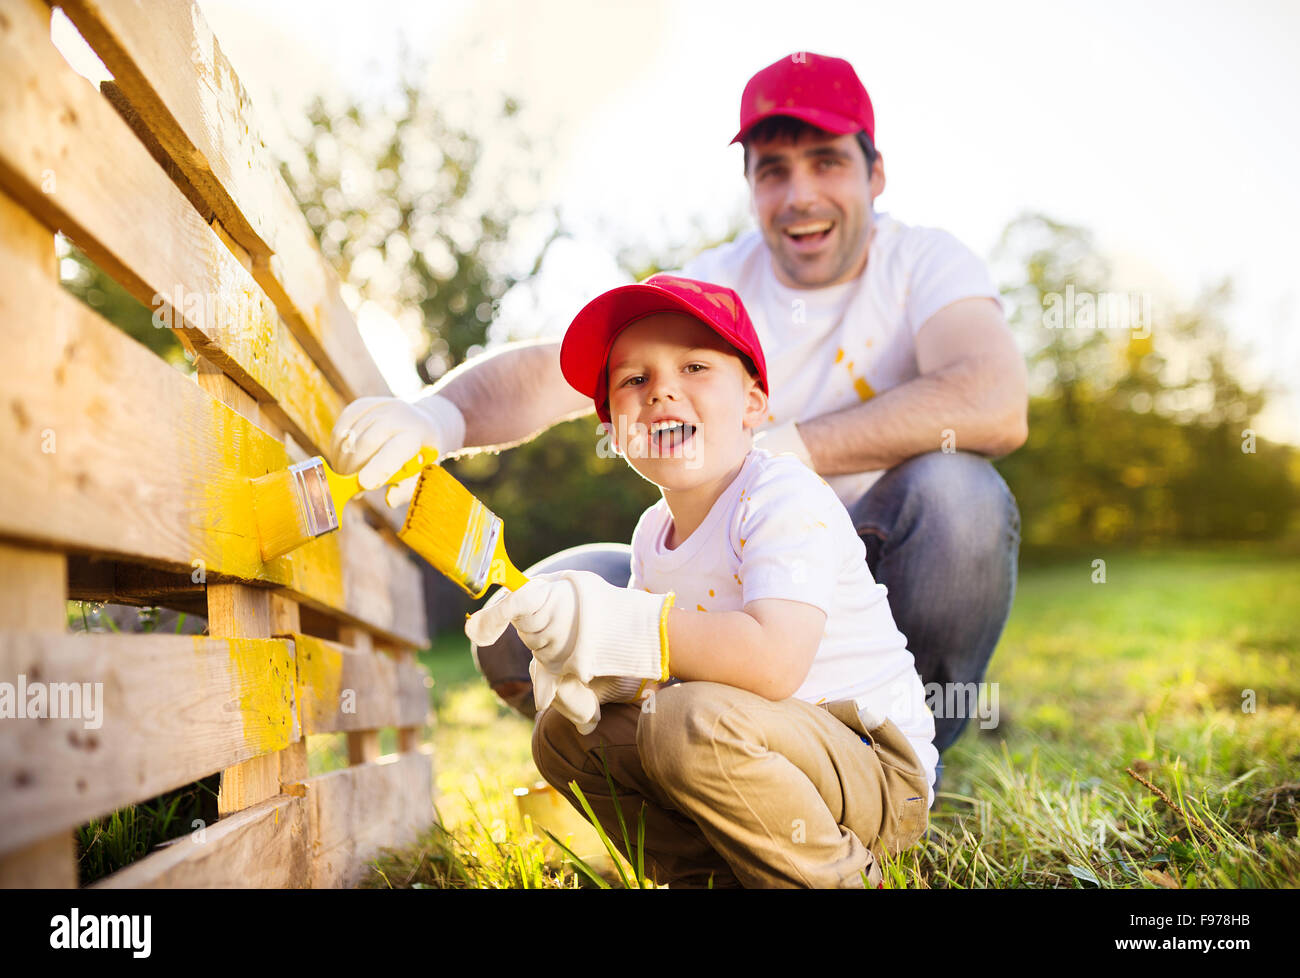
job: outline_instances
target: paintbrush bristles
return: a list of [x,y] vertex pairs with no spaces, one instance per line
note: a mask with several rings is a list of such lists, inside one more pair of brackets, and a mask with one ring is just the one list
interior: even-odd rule
[[300,501],[293,471],[283,470],[252,480],[252,502],[255,521],[259,537],[262,561],[267,561],[287,553],[313,538],[308,518]]
[[453,477],[438,465],[429,465],[422,470],[399,537],[438,570],[472,594],[479,594],[487,587],[493,554],[500,534],[500,520]]

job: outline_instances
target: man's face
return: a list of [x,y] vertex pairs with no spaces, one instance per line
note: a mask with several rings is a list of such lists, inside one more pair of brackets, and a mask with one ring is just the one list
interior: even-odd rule
[[[719,335],[692,317],[667,311],[649,316],[628,326],[614,341],[608,361],[609,404],[615,445],[642,476],[664,488],[677,491],[695,488],[724,476],[745,457],[751,443],[746,433],[764,419],[768,401],[757,381],[749,376],[741,359]],[[684,423],[680,427],[664,427],[670,419]]]
[[878,156],[874,170],[869,175],[865,155],[853,133],[839,136],[809,128],[795,141],[784,139],[750,142],[747,178],[759,226],[773,258],[775,274],[782,283],[793,288],[817,288],[843,283],[862,272],[873,227],[872,202],[884,189],[883,163]]

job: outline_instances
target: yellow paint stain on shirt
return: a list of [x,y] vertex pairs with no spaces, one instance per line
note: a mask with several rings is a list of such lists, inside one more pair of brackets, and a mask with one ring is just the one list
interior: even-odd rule
[[740,538],[740,540],[739,541],[742,549],[746,542],[745,538]]
[[774,416],[771,414],[769,414],[767,419],[770,423],[774,423]]
[[697,603],[696,607],[698,611],[705,612],[707,611],[707,607],[706,609],[703,605]]
[[715,593],[714,589],[709,589],[708,593],[710,597],[714,597]]
[[868,382],[863,377],[858,377],[854,379],[854,388],[861,400],[865,401],[874,397],[875,392]]
[[837,350],[834,362],[837,363],[841,362],[843,360],[845,353],[843,349],[839,348]]

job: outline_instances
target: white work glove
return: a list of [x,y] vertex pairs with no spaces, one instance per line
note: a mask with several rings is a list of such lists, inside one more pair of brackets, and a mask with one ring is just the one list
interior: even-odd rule
[[[457,406],[446,397],[434,394],[413,402],[394,397],[362,397],[349,404],[339,415],[331,435],[331,454],[337,471],[347,475],[360,469],[359,480],[362,489],[369,490],[381,485],[425,446],[436,449],[440,459],[464,447],[465,421]],[[399,506],[410,500],[417,478],[412,477],[394,487],[389,498],[390,505]]]
[[765,450],[774,455],[786,453],[793,454],[808,467],[812,470],[813,464],[809,451],[797,428],[796,422],[792,421],[755,433],[754,446]]
[[593,732],[601,717],[600,705],[613,702],[633,702],[649,683],[645,680],[632,677],[598,677],[588,686],[571,673],[557,676],[541,665],[534,656],[529,668],[533,684],[534,702],[538,715],[550,706],[570,720],[582,735]]
[[478,647],[493,644],[510,624],[514,624],[521,640],[532,650],[539,665],[557,676],[573,675],[586,685],[599,676],[662,680],[668,679],[668,650],[661,638],[661,614],[672,596],[615,587],[593,572],[569,570],[534,576],[518,590],[498,595],[466,621],[465,633]]

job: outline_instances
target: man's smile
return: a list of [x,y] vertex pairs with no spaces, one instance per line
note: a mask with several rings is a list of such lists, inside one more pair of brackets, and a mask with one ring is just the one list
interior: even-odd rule
[[825,244],[836,226],[836,222],[829,219],[817,219],[788,224],[782,229],[783,236],[792,249],[800,253],[816,252]]

